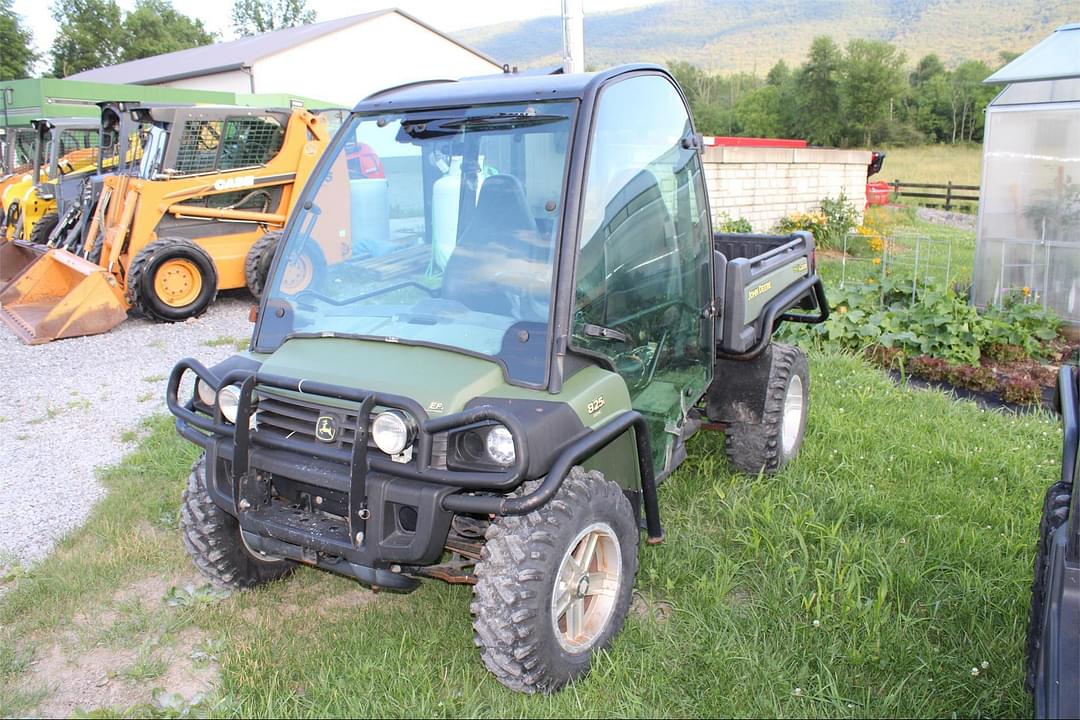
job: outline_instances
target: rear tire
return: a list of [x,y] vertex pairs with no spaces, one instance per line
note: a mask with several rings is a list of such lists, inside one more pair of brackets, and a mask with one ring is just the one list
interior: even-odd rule
[[216,585],[230,589],[247,589],[284,577],[296,566],[292,561],[279,559],[270,561],[257,558],[244,546],[238,521],[214,503],[206,488],[205,454],[192,465],[187,488],[183,493],[181,509],[181,527],[184,546],[198,570]]
[[164,322],[177,322],[203,314],[216,297],[218,281],[217,272],[211,257],[190,239],[165,237],[146,245],[136,256],[129,268],[127,287],[132,306],[145,317]]
[[[473,604],[475,639],[484,663],[502,684],[520,693],[553,692],[588,673],[593,652],[607,647],[623,625],[629,609],[636,572],[639,532],[631,504],[618,485],[604,478],[602,474],[574,468],[555,497],[542,508],[526,515],[497,517],[488,528],[481,559],[477,564]],[[532,491],[539,482],[529,482],[520,492]]]
[[1072,483],[1059,481],[1049,487],[1045,496],[1043,511],[1040,522],[1036,556],[1035,555],[1026,649],[1026,664],[1025,687],[1029,693],[1033,693],[1035,688],[1041,651],[1048,575],[1049,549],[1050,536],[1068,520],[1072,489]]
[[760,422],[730,422],[725,431],[725,450],[730,462],[738,469],[749,474],[775,474],[796,455],[802,443],[806,427],[810,381],[807,361],[804,353],[799,348],[774,342],[771,353],[771,364],[767,385],[763,390],[765,397],[764,411]]
[[59,223],[59,215],[55,212],[50,212],[41,216],[34,225],[30,233],[29,241],[34,244],[45,245],[49,242],[49,236]]
[[245,264],[245,280],[248,290],[256,299],[260,299],[265,286],[278,242],[281,236],[281,231],[267,232],[253,244],[246,257]]

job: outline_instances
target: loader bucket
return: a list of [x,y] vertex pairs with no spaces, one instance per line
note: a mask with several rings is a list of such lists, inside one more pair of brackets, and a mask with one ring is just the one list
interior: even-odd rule
[[42,256],[0,290],[0,318],[25,344],[39,344],[58,339],[106,332],[124,320],[128,306],[112,275],[103,268],[64,250],[52,249]]
[[4,287],[13,279],[23,273],[29,265],[42,256],[48,250],[45,246],[16,241],[4,242],[0,240],[0,288]]

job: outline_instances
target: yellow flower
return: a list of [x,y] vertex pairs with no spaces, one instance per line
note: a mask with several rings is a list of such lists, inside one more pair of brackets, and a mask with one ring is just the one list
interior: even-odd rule
[[873,258],[872,263],[876,265],[880,265],[881,263],[881,258]]
[[1031,288],[1027,286],[1026,286],[1022,288],[1022,293],[1025,298],[1031,296]]

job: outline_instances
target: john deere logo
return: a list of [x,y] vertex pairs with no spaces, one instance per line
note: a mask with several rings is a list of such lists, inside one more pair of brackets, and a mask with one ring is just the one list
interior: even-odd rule
[[317,439],[323,442],[330,443],[335,441],[338,432],[337,421],[333,416],[323,415],[317,419],[315,433]]

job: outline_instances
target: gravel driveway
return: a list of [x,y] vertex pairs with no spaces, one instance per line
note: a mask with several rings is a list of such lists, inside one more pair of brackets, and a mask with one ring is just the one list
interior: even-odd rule
[[236,352],[236,342],[249,339],[252,328],[247,316],[253,299],[244,291],[222,294],[203,317],[172,325],[131,318],[107,334],[62,340],[38,346],[24,346],[6,326],[0,325],[0,505],[0,567],[13,559],[28,563],[45,556],[58,538],[82,523],[104,491],[94,469],[116,463],[133,446],[121,440],[122,433],[136,428],[142,418],[165,410],[164,393],[168,373],[179,358],[191,355],[209,364]]

